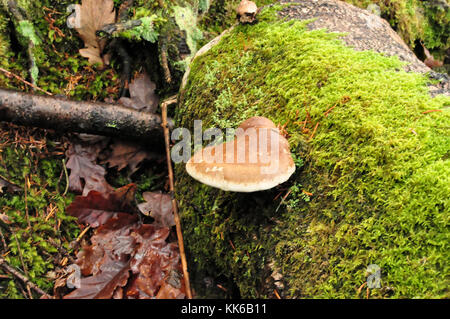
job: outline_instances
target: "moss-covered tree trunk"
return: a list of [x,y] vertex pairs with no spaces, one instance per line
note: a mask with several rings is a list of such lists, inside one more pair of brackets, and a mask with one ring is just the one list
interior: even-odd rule
[[[450,121],[448,110],[450,98],[440,94],[432,99],[427,85],[430,81],[426,74],[403,71],[404,63],[397,58],[365,50],[355,51],[339,39],[339,35],[320,30],[309,30],[306,22],[299,21],[295,5],[283,9],[284,15],[292,17],[292,22],[281,21],[274,12],[283,8],[276,6],[263,10],[256,25],[237,26],[222,38],[216,46],[194,60],[176,117],[176,126],[193,129],[194,120],[203,120],[203,127],[235,128],[246,118],[257,115],[266,116],[286,128],[297,169],[289,181],[268,191],[253,193],[236,193],[220,191],[195,181],[186,173],[184,163],[176,166],[177,192],[195,290],[201,296],[217,296],[219,290],[209,276],[240,297],[275,297],[275,289],[281,297],[354,298],[366,296],[366,290],[357,291],[366,282],[371,297],[448,297],[448,237],[450,168],[448,154],[450,147],[447,131]],[[396,39],[388,34],[378,35],[395,48]],[[355,32],[362,32],[371,25],[360,24]]]

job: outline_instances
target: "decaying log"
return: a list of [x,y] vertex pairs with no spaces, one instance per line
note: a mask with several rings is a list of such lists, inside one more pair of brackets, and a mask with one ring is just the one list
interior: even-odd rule
[[0,89],[0,121],[6,121],[21,125],[45,128],[63,132],[74,132],[123,137],[143,140],[151,144],[164,145],[163,132],[161,125],[161,119],[160,115],[141,112],[115,104],[83,101],[72,101],[61,98],[37,95]]

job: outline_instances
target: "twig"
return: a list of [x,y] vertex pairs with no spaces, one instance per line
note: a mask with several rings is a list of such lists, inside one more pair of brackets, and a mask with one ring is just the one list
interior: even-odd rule
[[50,96],[53,96],[53,94],[42,89],[19,76],[5,69],[0,67],[0,71],[6,74],[7,76],[12,77],[13,77],[27,85],[31,86],[33,88],[46,94]]
[[318,121],[315,126],[312,133],[309,138],[308,141],[312,140],[312,139],[314,136],[318,127],[319,123]]
[[91,227],[92,226],[89,226],[85,228],[79,235],[76,240],[76,242],[80,242],[82,238],[87,232]]
[[293,189],[289,189],[287,193],[283,196],[280,202],[275,211],[275,212],[279,212],[278,211],[281,206],[285,201],[287,197],[288,197],[292,190]]
[[231,239],[229,239],[229,241],[230,245],[235,252],[236,249]]
[[11,274],[20,280],[32,289],[36,291],[38,293],[46,297],[51,298],[53,298],[45,292],[32,282],[26,277],[9,265],[7,263],[1,256],[0,258],[0,265],[3,269]]
[[330,112],[337,106],[337,103],[335,104],[324,113],[324,116],[327,117]]
[[[36,59],[34,55],[34,52],[36,44],[29,35],[22,34],[23,37],[28,38],[28,43],[27,52],[29,60],[30,65],[29,66],[29,71],[32,83],[34,88],[36,87],[36,83],[37,79],[33,74],[35,69],[37,71]],[[23,21],[27,21],[27,19],[23,17],[15,0],[9,0],[5,3],[7,4],[7,8],[10,14],[11,18],[14,18],[19,25]]]
[[[28,276],[28,272],[25,264],[23,258],[21,251],[20,244],[17,238],[17,236],[18,235],[14,234],[14,237],[16,241],[20,260],[24,271],[27,276]],[[29,295],[30,299],[33,299],[30,289],[29,285],[26,283],[25,282],[27,290],[27,291]]]
[[118,33],[126,31],[142,25],[142,21],[140,19],[136,20],[131,20],[123,22],[115,23],[113,23],[105,25],[100,29],[96,31],[96,35],[104,36],[103,32],[104,33],[109,36],[111,36],[115,33]]
[[66,195],[69,188],[69,178],[66,165],[65,160],[66,159],[62,159],[62,161],[64,172],[66,179],[66,186],[63,194],[61,195],[64,196]]
[[[172,202],[174,213],[174,218],[176,225],[176,229],[180,253],[186,291],[186,295],[188,299],[192,299],[192,295],[189,278],[189,275],[187,267],[187,262],[184,247],[182,231],[176,198],[172,197]],[[170,148],[169,129],[167,119],[167,107],[169,104],[173,104],[177,102],[176,96],[163,102],[161,106],[162,110],[162,124],[164,132],[166,151],[167,162],[170,188],[171,193],[174,194],[174,179],[172,166],[170,154]]]
[[28,188],[28,178],[26,174],[25,178],[24,189],[24,195],[25,213],[27,222],[29,229],[31,229],[30,218],[29,220],[28,202],[27,198]]
[[361,292],[363,287],[368,283],[366,282],[365,282],[358,288],[357,293],[358,291],[358,295],[360,295]]
[[162,68],[163,68],[165,81],[169,84],[172,82],[172,78],[169,66],[168,55],[167,46],[163,40],[163,44],[161,45],[161,49],[160,56]]
[[274,288],[274,293],[277,298],[278,299],[282,299],[277,290],[275,289]]
[[429,110],[422,112],[422,114],[426,114],[434,112],[442,112],[442,110],[438,109],[432,109],[434,110]]

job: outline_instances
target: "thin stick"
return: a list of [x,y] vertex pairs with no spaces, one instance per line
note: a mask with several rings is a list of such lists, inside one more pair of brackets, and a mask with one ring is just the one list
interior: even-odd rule
[[438,109],[432,109],[434,110],[429,110],[422,112],[422,114],[426,114],[434,112],[442,112],[442,110]]
[[65,176],[66,180],[66,186],[63,194],[61,195],[64,196],[66,195],[69,188],[69,178],[66,165],[65,160],[66,159],[62,159],[62,162]]
[[317,130],[319,123],[319,121],[315,126],[312,133],[309,138],[308,141],[312,140],[312,139],[314,136]]
[[368,282],[364,282],[358,289],[357,291],[359,296],[360,292],[361,294],[362,289],[367,283]]
[[13,73],[5,69],[0,67],[0,71],[4,73],[8,76],[13,77],[27,85],[50,96],[53,96],[53,94],[44,90],[40,88],[34,84],[28,81]]
[[29,217],[28,204],[27,196],[28,188],[28,177],[26,174],[25,178],[24,189],[24,196],[25,212],[26,218],[28,225],[28,226],[31,230],[31,225]]
[[[24,271],[27,276],[28,276],[28,272],[25,264],[23,258],[21,251],[20,244],[17,238],[17,236],[18,235],[14,234],[14,237],[16,241],[17,245],[17,247],[21,263]],[[29,283],[25,283],[30,299],[33,299],[30,289],[30,286],[27,284]]]
[[274,293],[277,298],[278,299],[282,299],[277,290],[275,289],[274,288]]
[[[186,295],[188,299],[192,299],[192,295],[189,278],[189,275],[187,267],[187,262],[184,247],[182,231],[176,198],[172,197],[172,202],[174,213],[174,218],[176,225],[176,229],[179,247],[184,278],[186,291]],[[162,124],[164,132],[166,151],[168,171],[169,178],[170,188],[171,193],[174,194],[174,179],[173,172],[170,155],[170,148],[169,129],[167,119],[167,105],[176,103],[176,98],[172,98],[162,103]]]
[[85,228],[79,235],[76,240],[76,242],[80,242],[82,238],[91,227],[92,226],[89,226]]
[[26,277],[12,267],[8,265],[6,261],[2,258],[0,256],[0,265],[3,269],[11,274],[20,280],[38,293],[45,296],[49,298],[53,298],[45,292],[32,282]]

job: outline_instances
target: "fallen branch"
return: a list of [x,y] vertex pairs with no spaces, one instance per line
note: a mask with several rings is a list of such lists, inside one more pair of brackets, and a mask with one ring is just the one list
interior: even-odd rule
[[35,54],[36,46],[40,44],[41,41],[33,28],[31,32],[26,33],[21,29],[23,25],[27,25],[32,23],[26,19],[28,18],[23,16],[15,0],[9,0],[6,2],[6,8],[10,15],[11,19],[15,20],[16,24],[16,28],[19,34],[27,40],[28,42],[27,52],[29,60],[29,71],[31,79],[31,83],[33,84],[33,88],[37,87],[36,83],[39,71],[37,66]]
[[0,267],[4,269],[7,272],[11,274],[20,280],[24,283],[29,287],[34,290],[38,293],[48,298],[53,298],[45,292],[32,282],[26,277],[9,265],[7,263],[4,259],[0,257]]
[[[189,275],[187,267],[187,262],[185,252],[181,224],[178,210],[177,201],[173,196],[172,202],[176,227],[178,242],[180,253],[182,266],[185,285],[186,295],[188,299],[192,299],[192,295],[190,285]],[[174,179],[172,166],[170,154],[170,147],[169,128],[167,120],[167,105],[177,103],[177,98],[172,98],[168,100],[163,102],[161,106],[162,110],[162,125],[164,129],[164,137],[166,149],[167,162],[169,179],[170,189],[171,193],[174,194]]]
[[65,132],[76,132],[121,137],[136,138],[147,141],[151,144],[160,145],[163,138],[163,131],[161,125],[161,119],[160,115],[141,112],[116,104],[82,101],[72,101],[61,98],[42,96],[0,89],[0,121],[6,121],[21,125],[45,128]]

